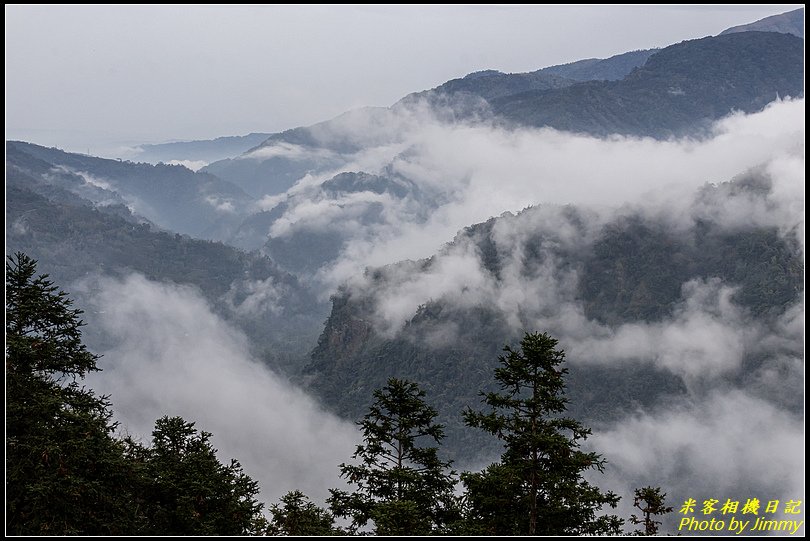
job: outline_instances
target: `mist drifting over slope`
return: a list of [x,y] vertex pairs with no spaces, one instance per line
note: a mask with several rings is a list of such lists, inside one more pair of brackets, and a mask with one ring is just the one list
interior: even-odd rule
[[[284,238],[298,231],[340,233],[345,241],[338,259],[320,269],[321,280],[333,287],[357,275],[366,267],[384,265],[398,260],[428,257],[465,226],[508,212],[539,204],[581,204],[602,209],[634,204],[667,216],[676,226],[691,219],[682,205],[692,199],[692,192],[706,182],[723,182],[756,166],[786,169],[779,174],[795,181],[802,163],[803,99],[776,101],[759,114],[734,114],[715,124],[711,138],[698,140],[686,139],[665,141],[627,137],[600,138],[542,129],[508,129],[486,124],[441,122],[428,107],[400,108],[383,113],[358,111],[319,134],[318,143],[325,148],[348,141],[362,150],[342,154],[344,165],[304,177],[283,196],[268,197],[260,204],[268,211],[284,201],[285,209],[268,230],[271,237]],[[416,188],[404,197],[361,191],[333,195],[317,191],[322,183],[342,171],[360,171],[392,179],[406,179]],[[789,204],[803,188],[792,182],[778,182],[771,197],[774,203]],[[305,150],[279,144],[254,151],[295,157]],[[762,208],[753,218],[764,221],[782,218]],[[748,208],[724,210],[746,220]],[[376,218],[370,226],[361,219],[373,208]],[[785,224],[785,228],[795,225],[795,211]]]
[[301,390],[250,357],[246,337],[214,314],[205,300],[192,288],[149,281],[141,275],[134,274],[120,280],[104,278],[98,282],[93,308],[104,315],[97,318],[111,344],[100,363],[103,371],[91,377],[90,382],[97,391],[111,395],[115,412],[123,430],[148,442],[156,419],[164,415],[179,416],[197,423],[197,428],[211,432],[221,460],[239,459],[248,475],[259,481],[264,501],[273,502],[288,491],[299,489],[318,499],[326,498],[329,487],[339,486],[337,465],[349,457],[358,438],[353,425],[326,412]]
[[[672,235],[687,237],[698,223],[710,222],[725,232],[770,227],[804,254],[804,100],[776,101],[759,113],[732,115],[715,124],[710,138],[661,141],[626,137],[598,138],[543,129],[508,129],[494,125],[445,122],[423,108],[391,111],[366,118],[358,112],[330,133],[321,133],[323,147],[354,140],[354,151],[339,153],[342,166],[302,177],[287,193],[258,201],[257,208],[279,212],[268,233],[278,239],[306,230],[314,234],[339,231],[344,240],[336,256],[309,276],[325,298],[341,285],[373,298],[373,325],[382,336],[397,337],[422,304],[435,300],[461,309],[483,305],[495,309],[515,332],[524,329],[550,331],[567,351],[570,364],[627,367],[641,362],[667,371],[684,382],[688,394],[598,426],[592,444],[610,460],[608,486],[627,497],[636,485],[663,485],[673,499],[713,497],[803,498],[803,487],[790,475],[803,469],[802,435],[803,295],[774,317],[755,314],[736,300],[740,286],[711,276],[684,281],[670,315],[652,321],[604,322],[589,316],[579,294],[580,268],[562,264],[560,253],[587,255],[608,225],[633,216],[656,223]],[[164,413],[182,415],[214,434],[222,456],[236,456],[259,482],[268,501],[296,487],[319,499],[337,482],[337,464],[349,457],[357,434],[352,426],[319,408],[312,399],[251,360],[243,337],[216,317],[193,291],[135,277],[105,283],[96,296],[106,332],[116,344],[104,351],[109,364],[93,384],[99,391],[111,394],[116,411],[128,431],[147,436],[156,417]],[[501,264],[497,276],[485,265],[477,235],[457,235],[463,228],[494,216],[491,234]],[[328,182],[340,173],[361,171],[387,180],[386,189],[334,190]],[[761,188],[705,187],[747,175],[762,180]],[[459,337],[451,324],[435,328],[429,338],[439,346]],[[306,149],[278,144],[255,152],[298,158]],[[541,262],[527,271],[527,244],[538,238]],[[428,257],[431,263],[407,262],[386,267],[380,282],[364,269]],[[761,457],[778,455],[779,467],[755,469]],[[267,293],[258,288],[255,300],[248,291],[243,306],[260,305]]]
[[[678,299],[660,317],[607,321],[590,315],[582,297],[583,269],[570,261],[588,257],[606,230],[639,220],[679,246],[691,247],[707,226],[719,236],[771,231],[798,262],[804,255],[804,100],[778,100],[759,113],[731,115],[716,124],[710,138],[660,141],[622,137],[604,139],[545,130],[504,130],[500,128],[429,123],[398,153],[383,161],[358,163],[356,169],[406,178],[421,190],[436,193],[435,208],[416,219],[406,209],[406,199],[376,198],[385,220],[351,234],[339,259],[319,273],[325,283],[349,283],[346,294],[363,300],[372,312],[361,315],[383,339],[416,339],[421,348],[448,346],[464,339],[463,329],[454,320],[433,322],[429,333],[413,335],[407,329],[426,302],[461,311],[483,307],[498,313],[517,336],[524,330],[547,331],[560,340],[571,364],[629,369],[646,364],[665,371],[684,383],[686,393],[598,426],[592,445],[616,465],[609,477],[615,491],[628,496],[634,487],[650,484],[665,486],[674,502],[686,498],[803,499],[803,391],[803,290],[763,310],[746,302],[742,284],[712,275],[683,279]],[[445,246],[446,239],[467,224],[481,222],[503,211],[508,211],[482,228],[470,228]],[[342,207],[325,198],[317,204],[334,210],[333,227],[339,227]],[[780,465],[771,468],[767,456],[779,456]],[[396,259],[428,259],[388,265]],[[296,227],[294,209],[286,226]],[[372,272],[362,272],[368,265],[380,267]],[[625,500],[625,516],[633,511]]]
[[[523,7],[320,7],[7,7],[8,140],[6,145],[7,253],[23,252],[68,293],[87,321],[81,340],[102,359],[84,383],[109,400],[118,432],[148,445],[156,418],[179,415],[209,433],[222,463],[236,458],[259,486],[266,510],[293,489],[324,505],[331,488],[348,488],[338,471],[362,442],[357,423],[392,376],[418,383],[444,431],[438,455],[457,472],[480,470],[499,460],[504,441],[466,425],[464,411],[487,409],[481,396],[499,387],[493,376],[506,343],[515,348],[526,332],[548,332],[565,352],[566,414],[594,430],[581,447],[607,459],[604,471],[586,470],[586,480],[623,498],[613,513],[625,519],[634,514],[633,489],[660,486],[676,511],[663,518],[662,534],[679,534],[680,504],[696,499],[695,519],[728,519],[723,502],[760,500],[759,516],[743,510],[735,519],[804,519],[764,510],[767,502],[805,502],[805,137],[804,8],[720,31],[787,6]],[[25,389],[8,402],[8,448],[25,450],[8,464],[7,488],[45,498],[39,513],[9,497],[7,528],[60,511],[92,518],[49,521],[39,532],[85,531],[108,498],[134,528],[152,523],[150,480],[122,461],[127,485],[110,469],[113,491],[90,484],[107,463],[92,432],[55,430],[31,419],[56,417]],[[35,329],[19,363],[8,346],[7,373],[45,351]],[[108,495],[130,491],[145,501],[136,508]],[[472,497],[463,505],[467,532],[477,519]],[[193,520],[205,518],[211,501],[197,496]],[[715,515],[702,517],[701,502],[717,500]],[[553,444],[542,461],[570,455]],[[13,415],[20,402],[35,414]],[[56,474],[40,485],[40,472]]]

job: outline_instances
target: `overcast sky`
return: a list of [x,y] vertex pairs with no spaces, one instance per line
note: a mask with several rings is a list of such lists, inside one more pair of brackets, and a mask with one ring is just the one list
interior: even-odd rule
[[327,119],[352,108],[369,105],[388,106],[409,92],[426,89],[479,69],[496,69],[507,72],[529,71],[550,65],[644,49],[719,33],[723,29],[802,6],[584,6],[580,7],[512,6],[377,7],[285,6],[5,6],[6,137],[101,154],[118,145],[243,134],[255,131],[274,132]]

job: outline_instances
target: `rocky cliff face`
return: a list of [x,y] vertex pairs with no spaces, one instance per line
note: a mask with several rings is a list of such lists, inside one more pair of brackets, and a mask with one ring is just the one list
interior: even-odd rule
[[314,359],[322,361],[323,365],[332,364],[332,368],[337,368],[340,364],[344,364],[363,350],[373,335],[373,328],[370,322],[363,317],[363,302],[353,299],[349,293],[345,292],[333,297],[332,312],[327,320],[317,346],[312,355]]

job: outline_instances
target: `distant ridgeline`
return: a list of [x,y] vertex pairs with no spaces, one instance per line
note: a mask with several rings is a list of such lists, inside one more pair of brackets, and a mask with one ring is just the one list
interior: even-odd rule
[[654,54],[640,67],[619,81],[582,83],[557,90],[536,90],[492,100],[492,107],[496,114],[517,123],[599,135],[616,134],[649,136],[661,138],[699,133],[713,121],[734,111],[755,112],[778,96],[803,96],[803,40],[793,35],[770,32],[743,32],[689,41],[667,47]]
[[126,208],[160,227],[180,233],[213,240],[221,240],[227,230],[240,222],[251,199],[238,186],[206,173],[196,173],[184,167],[176,165],[137,163],[70,153],[25,142],[9,141],[6,145],[6,161],[16,171],[37,179],[38,183],[28,183],[28,188],[52,192],[56,188],[80,198],[101,206],[118,205]]
[[[788,34],[745,32],[684,42],[661,50],[636,51],[601,60],[592,59],[521,74],[507,74],[489,70],[454,79],[434,89],[407,96],[390,108],[368,108],[350,112],[325,122],[276,134],[243,156],[212,164],[206,169],[242,187],[257,198],[263,194],[279,196],[273,206],[246,217],[226,241],[242,249],[260,249],[286,270],[293,273],[309,274],[337,259],[347,239],[341,228],[302,228],[268,238],[268,232],[290,209],[306,200],[342,206],[340,199],[352,194],[382,195],[399,200],[415,200],[413,217],[426,221],[441,199],[442,193],[431,193],[404,176],[391,164],[374,174],[346,170],[318,186],[282,193],[304,175],[315,176],[353,166],[354,154],[376,145],[392,145],[402,133],[395,128],[409,116],[408,109],[427,102],[438,115],[480,120],[486,123],[546,125],[595,134],[649,135],[662,138],[678,135],[700,136],[715,120],[734,111],[755,111],[778,96],[803,96],[803,40]],[[383,205],[370,203],[354,218],[366,230],[371,230],[384,219]]]
[[[177,213],[159,212],[157,218],[170,217],[179,221],[187,208],[190,223],[204,211],[206,189],[214,189],[221,181],[209,175],[194,173],[180,166],[156,166],[85,157],[29,144],[9,142],[6,147],[6,252],[23,251],[35,259],[61,284],[74,284],[76,280],[104,275],[122,276],[132,272],[139,272],[149,279],[194,286],[208,299],[215,311],[242,329],[251,339],[257,354],[273,364],[283,363],[300,356],[301,343],[311,343],[316,337],[326,310],[296,277],[279,269],[271,260],[255,252],[247,253],[222,243],[196,239],[165,230],[133,210],[131,202],[136,200],[135,211],[163,206],[177,208]],[[246,301],[258,285],[278,292],[278,309],[248,310]],[[95,316],[91,313],[86,315],[91,324]],[[79,302],[86,303],[77,292]]]
[[445,83],[433,89],[407,95],[391,107],[362,108],[327,121],[274,134],[241,156],[212,163],[202,170],[234,184],[255,197],[283,193],[302,176],[335,169],[350,163],[355,153],[364,148],[398,141],[399,130],[384,128],[397,125],[398,114],[423,105],[434,115],[446,121],[479,121],[505,126],[547,127],[595,135],[618,134],[666,139],[675,136],[704,136],[711,123],[735,111],[754,112],[777,98],[804,96],[804,39],[787,33],[746,31],[687,41],[658,50],[633,51],[605,59],[590,59],[526,73],[505,74],[494,70],[481,71]]

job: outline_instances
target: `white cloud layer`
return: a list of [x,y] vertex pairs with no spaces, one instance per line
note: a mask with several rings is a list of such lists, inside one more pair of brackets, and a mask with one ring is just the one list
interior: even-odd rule
[[[609,461],[607,478],[599,480],[600,486],[608,486],[625,496],[620,508],[625,517],[638,510],[632,509],[632,491],[643,486],[661,486],[668,495],[667,503],[675,508],[675,512],[665,518],[665,531],[677,533],[678,510],[685,500],[693,498],[701,505],[707,499],[741,501],[741,506],[750,498],[758,498],[764,507],[769,500],[780,499],[780,513],[771,517],[778,520],[798,518],[794,516],[782,516],[781,511],[788,499],[805,501],[804,473],[805,453],[803,418],[739,390],[716,390],[702,397],[674,404],[664,404],[654,412],[639,412],[609,429],[595,434],[588,444],[597,450]],[[746,519],[745,515],[736,515],[737,519]],[[793,377],[801,377],[801,373],[793,373]]]
[[185,167],[195,172],[199,170],[208,165],[208,162],[201,160],[178,160],[174,159],[167,162],[168,165],[180,165]]
[[[340,168],[306,176],[289,191],[288,208],[271,231],[274,236],[287,235],[297,227],[327,227],[344,233],[350,239],[339,261],[321,271],[322,281],[331,288],[361,273],[366,266],[381,266],[397,260],[429,257],[462,228],[505,212],[541,204],[575,204],[600,208],[630,205],[669,219],[677,227],[696,219],[692,205],[694,191],[707,182],[724,182],[755,167],[763,167],[774,177],[775,187],[767,202],[740,200],[723,208],[723,221],[777,225],[785,231],[803,231],[804,99],[776,101],[757,114],[735,114],[716,123],[711,136],[704,140],[678,139],[665,141],[621,136],[602,138],[560,132],[550,129],[506,129],[479,123],[475,125],[441,122],[424,105],[390,110],[358,110],[344,119],[327,123],[329,130],[318,135],[323,146],[361,146],[364,150],[341,155],[345,163]],[[314,199],[318,184],[342,171],[362,171],[378,175],[403,177],[413,182],[424,198],[416,202],[413,197],[383,199],[383,220],[358,229],[355,204],[337,199]],[[318,220],[313,214],[328,213],[328,219]]]
[[[342,154],[346,164],[337,170],[307,175],[286,194],[258,202],[266,210],[283,201],[289,206],[270,232],[281,237],[302,230],[339,232],[347,241],[339,259],[316,274],[326,294],[343,282],[376,298],[375,322],[383,334],[395,335],[421,304],[433,299],[464,308],[482,305],[498,309],[512,326],[549,330],[567,348],[570,362],[647,362],[671,372],[686,384],[689,400],[660,404],[655,411],[638,412],[598,432],[593,445],[611,461],[611,482],[630,495],[630,483],[663,485],[675,497],[726,497],[754,490],[795,499],[804,497],[796,472],[803,469],[802,423],[791,395],[802,393],[804,303],[800,300],[775,322],[760,321],[732,300],[736,285],[709,276],[681,283],[681,297],[669,318],[608,326],[587,318],[577,295],[579,269],[559,264],[556,250],[588,252],[603,225],[619,216],[638,214],[664,222],[675,232],[707,218],[728,229],[757,225],[774,227],[804,248],[804,100],[777,101],[760,113],[732,116],[717,123],[709,139],[660,141],[625,137],[598,138],[551,131],[440,123],[423,110],[356,113],[317,135],[323,145],[367,145],[363,151]],[[357,435],[353,427],[321,411],[311,399],[249,358],[244,338],[221,322],[194,291],[132,277],[106,283],[96,297],[105,333],[114,338],[95,384],[98,391],[111,394],[117,414],[132,433],[148,434],[155,419],[164,413],[181,415],[212,432],[223,456],[241,459],[249,474],[260,480],[268,501],[296,487],[319,499],[337,482],[337,464],[349,458]],[[418,190],[403,197],[369,192],[324,193],[319,184],[342,171],[360,171],[409,180]],[[518,215],[502,215],[491,232],[502,263],[497,280],[484,266],[476,243],[460,238],[452,247],[441,247],[466,225],[533,205],[541,207]],[[757,194],[716,190],[716,198],[695,196],[703,184],[725,182],[754,168],[771,179],[771,190]],[[247,301],[231,300],[231,309],[244,315],[278,308],[280,293],[271,282],[246,283]],[[383,286],[363,278],[363,269],[437,254],[426,270],[413,263],[387,268],[388,280]],[[542,237],[540,264],[526,273],[527,240]],[[297,157],[302,148],[272,147],[269,157]],[[434,339],[453,339],[454,328],[435,329]],[[755,356],[759,364],[752,370],[743,364]]]
[[213,441],[223,462],[233,457],[239,459],[249,475],[260,482],[263,499],[271,503],[289,490],[300,489],[315,499],[324,499],[329,487],[339,486],[337,464],[349,459],[358,436],[353,426],[322,410],[313,399],[250,357],[245,337],[214,315],[205,301],[190,288],[152,282],[139,275],[132,275],[122,280],[104,279],[94,299],[95,309],[104,314],[99,319],[103,331],[114,345],[103,351],[102,372],[90,379],[97,392],[111,395],[114,410],[124,429],[148,442],[155,419],[165,415],[179,415],[214,434]]
[[[590,444],[609,460],[608,478],[596,481],[623,494],[622,516],[632,513],[632,489],[650,484],[663,486],[674,506],[684,499],[804,499],[803,377],[804,303],[800,297],[776,320],[759,319],[733,301],[738,285],[709,276],[685,281],[671,315],[660,320],[608,325],[587,318],[578,294],[579,269],[561,265],[554,250],[587,253],[603,226],[620,216],[637,215],[663,223],[674,235],[708,219],[728,231],[755,226],[773,227],[804,251],[804,100],[785,100],[751,115],[735,114],[717,123],[708,139],[659,141],[624,137],[602,139],[547,130],[505,130],[483,126],[448,125],[426,120],[415,133],[404,130],[403,143],[390,155],[368,153],[345,169],[398,173],[430,193],[442,194],[428,219],[414,219],[400,210],[406,200],[387,200],[389,220],[352,234],[340,260],[320,274],[326,284],[348,281],[359,295],[372,294],[377,308],[373,320],[382,334],[394,336],[423,303],[434,299],[462,309],[479,305],[498,309],[514,327],[547,330],[562,342],[571,363],[651,363],[685,382],[687,396],[659,403],[653,411],[639,411],[599,430]],[[466,225],[532,205],[541,206],[527,213],[502,215],[491,229],[501,263],[497,279],[484,266],[476,243],[459,236],[452,247],[440,247]],[[772,182],[769,190],[717,189],[697,196],[704,184],[725,182],[753,171]],[[363,268],[435,255],[428,266],[406,262],[384,269],[385,282],[374,281],[363,275]],[[526,273],[526,247],[531,238],[543,238],[541,263]],[[452,324],[431,334],[438,340],[454,340],[458,330]],[[342,226],[339,211],[329,218],[333,228]],[[578,204],[578,211],[556,204]]]

